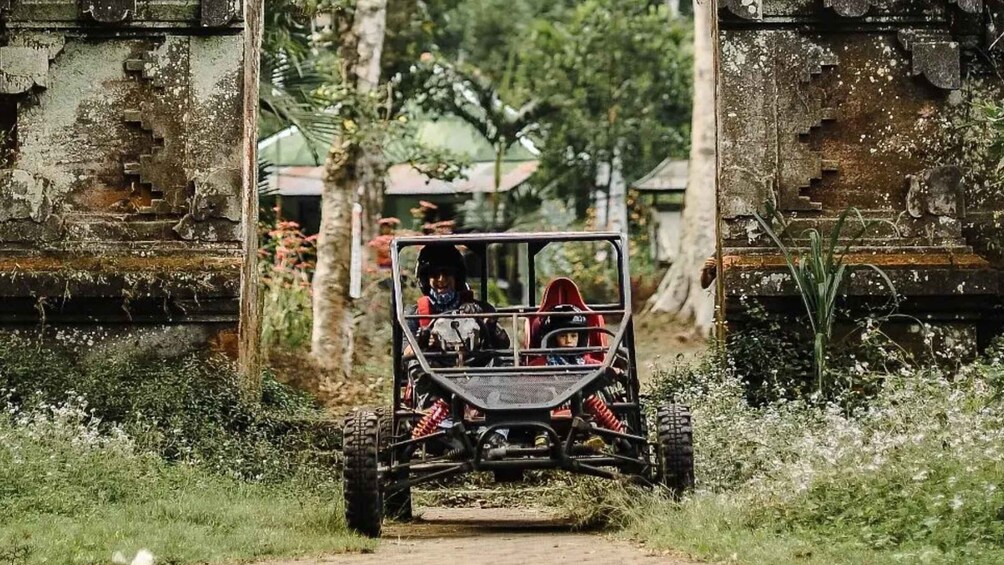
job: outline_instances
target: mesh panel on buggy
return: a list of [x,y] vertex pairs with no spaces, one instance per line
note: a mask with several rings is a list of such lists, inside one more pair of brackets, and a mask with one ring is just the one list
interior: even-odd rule
[[448,380],[455,386],[463,391],[463,395],[475,400],[488,409],[499,409],[538,406],[544,407],[556,404],[559,398],[573,391],[576,387],[589,373],[580,372],[553,375],[476,376],[468,377],[449,377]]

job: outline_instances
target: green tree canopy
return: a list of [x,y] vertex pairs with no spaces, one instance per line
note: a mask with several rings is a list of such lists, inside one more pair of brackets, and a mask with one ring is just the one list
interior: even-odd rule
[[670,20],[664,8],[643,0],[588,0],[581,3],[564,18],[552,21],[537,19],[518,58],[517,95],[522,98],[546,98],[556,109],[542,120],[543,150],[539,175],[548,182],[559,196],[573,199],[581,216],[597,186],[597,173],[601,166],[619,161],[622,174],[630,181],[637,179],[669,155],[686,156],[689,140],[692,55],[690,21]]

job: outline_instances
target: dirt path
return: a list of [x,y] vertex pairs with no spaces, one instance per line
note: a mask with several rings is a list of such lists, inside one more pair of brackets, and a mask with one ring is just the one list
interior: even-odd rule
[[386,524],[380,545],[373,554],[343,554],[314,559],[269,562],[258,565],[371,565],[449,563],[469,565],[657,565],[696,565],[691,561],[664,555],[651,555],[629,543],[610,539],[595,533],[573,532],[567,524],[544,511],[529,509],[430,508],[421,512],[421,518],[409,524]]

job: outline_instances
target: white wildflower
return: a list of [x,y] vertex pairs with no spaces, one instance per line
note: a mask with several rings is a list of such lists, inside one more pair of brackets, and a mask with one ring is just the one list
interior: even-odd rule
[[954,511],[959,510],[963,505],[963,501],[960,495],[956,495],[949,504],[950,508]]

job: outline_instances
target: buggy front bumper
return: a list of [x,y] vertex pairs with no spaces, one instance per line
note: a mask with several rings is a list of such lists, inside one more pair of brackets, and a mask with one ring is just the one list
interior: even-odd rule
[[[552,425],[538,421],[515,420],[501,421],[480,428],[475,441],[462,422],[424,438],[410,439],[392,444],[389,449],[404,448],[415,449],[424,442],[451,438],[463,446],[441,456],[410,461],[395,461],[379,469],[384,477],[409,477],[405,479],[387,482],[386,490],[390,492],[430,481],[470,472],[518,469],[552,469],[613,479],[627,475],[648,479],[653,475],[655,446],[643,437],[592,426],[579,416],[572,418],[570,429],[563,437]],[[529,447],[517,446],[491,447],[486,442],[493,432],[502,429],[531,429],[548,436],[548,445]],[[599,435],[611,445],[617,444],[626,448],[621,454],[614,448],[607,452],[600,452],[576,441],[582,434]]]

